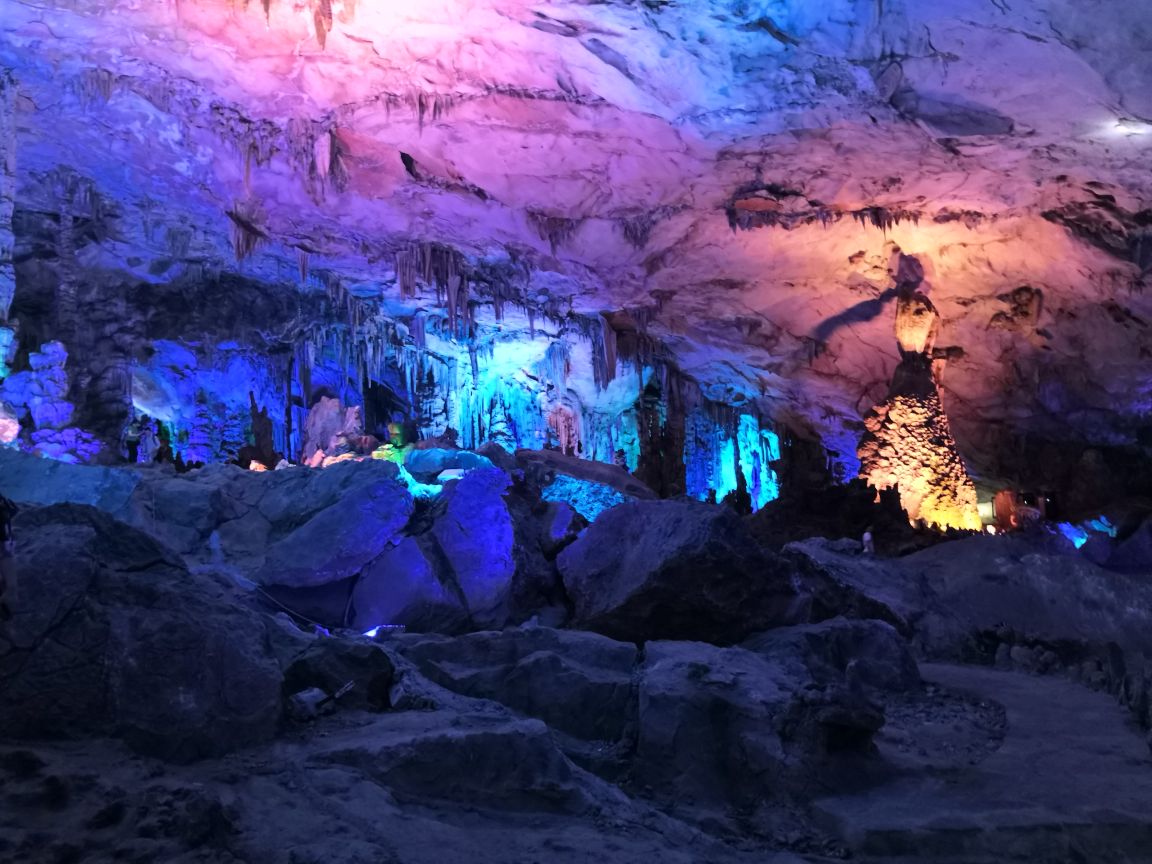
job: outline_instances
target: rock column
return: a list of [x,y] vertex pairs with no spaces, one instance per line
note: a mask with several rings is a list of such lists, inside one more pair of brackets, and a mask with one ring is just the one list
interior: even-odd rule
[[941,528],[979,530],[981,526],[975,489],[957,450],[933,374],[932,353],[940,319],[931,301],[919,288],[923,273],[915,259],[901,257],[895,330],[901,356],[884,403],[874,407],[865,418],[866,433],[859,444],[860,476],[876,489],[898,488],[901,503],[911,519]]

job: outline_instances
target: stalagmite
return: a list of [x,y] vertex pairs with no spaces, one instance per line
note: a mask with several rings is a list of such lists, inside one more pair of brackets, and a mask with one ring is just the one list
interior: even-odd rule
[[902,359],[894,372],[886,402],[874,407],[865,418],[866,433],[859,444],[860,476],[878,490],[897,486],[902,504],[910,519],[938,527],[979,531],[981,525],[975,488],[955,445],[933,373],[932,355],[939,319],[933,304],[919,289],[923,272],[915,260],[902,256],[898,287],[895,331]]

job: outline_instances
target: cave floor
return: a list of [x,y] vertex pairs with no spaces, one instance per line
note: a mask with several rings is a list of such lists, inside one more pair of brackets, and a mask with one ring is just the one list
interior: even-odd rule
[[862,794],[832,797],[815,803],[830,825],[864,861],[1026,862],[1152,862],[1152,761],[1148,747],[1112,698],[1061,678],[1031,676],[979,667],[922,664],[921,673],[928,683],[1003,706],[1006,721],[1003,741],[983,758],[974,754],[961,765],[944,765],[902,737],[880,736],[880,753],[899,771],[891,781]]
[[[889,709],[889,722],[877,741],[888,778],[863,792],[814,801],[816,828],[840,850],[834,859],[767,851],[761,843],[682,822],[590,775],[574,782],[561,764],[536,761],[531,737],[548,734],[542,724],[488,714],[435,711],[337,714],[316,725],[297,728],[275,743],[182,767],[134,755],[116,741],[0,743],[0,864],[115,862],[310,864],[451,864],[650,864],[802,864],[847,859],[865,864],[991,864],[996,861],[1035,864],[1138,864],[1152,860],[1152,764],[1146,744],[1111,698],[1065,680],[976,667],[924,664],[925,692]],[[491,792],[496,800],[511,787],[498,785],[499,777],[544,799],[574,789],[587,806],[557,800],[557,808],[489,806],[488,793],[454,801],[403,797],[393,779],[372,776],[382,754],[446,729],[503,737],[514,765],[497,769]],[[452,796],[488,787],[487,768],[479,758],[474,778],[445,773],[435,763],[400,782]]]

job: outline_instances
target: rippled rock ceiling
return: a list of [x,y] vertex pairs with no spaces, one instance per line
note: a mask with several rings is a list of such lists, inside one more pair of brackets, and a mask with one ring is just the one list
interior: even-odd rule
[[[641,384],[663,419],[681,404],[736,407],[768,428],[822,441],[843,474],[853,475],[862,414],[884,398],[899,357],[892,335],[896,250],[919,259],[941,326],[935,354],[942,398],[963,457],[980,483],[1054,484],[1084,461],[1124,466],[1149,454],[1152,404],[1152,171],[1152,5],[1106,0],[774,0],[543,2],[507,0],[0,0],[4,115],[3,238],[15,261],[0,272],[24,353],[60,339],[80,387],[75,424],[100,431],[124,420],[116,397],[131,385],[137,408],[177,414],[212,386],[256,395],[299,391],[302,365],[334,392],[354,381],[324,368],[355,367],[445,423],[477,420],[450,400],[508,400],[504,426],[541,414],[532,436],[562,435],[567,410],[588,455],[637,461],[646,434]],[[488,417],[476,438],[501,424]]]

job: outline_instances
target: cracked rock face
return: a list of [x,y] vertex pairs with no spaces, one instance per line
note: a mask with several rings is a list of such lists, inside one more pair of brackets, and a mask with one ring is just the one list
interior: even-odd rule
[[[138,306],[155,287],[242,278],[306,295],[335,286],[339,304],[404,323],[395,338],[414,351],[426,348],[425,321],[443,320],[439,333],[469,331],[500,346],[575,314],[595,322],[592,361],[574,357],[569,382],[584,418],[617,414],[638,393],[587,395],[614,380],[617,342],[640,334],[709,401],[752,408],[767,420],[820,438],[846,475],[854,474],[862,411],[882,400],[899,358],[887,330],[899,280],[893,250],[918,256],[939,318],[940,397],[970,470],[985,481],[1058,484],[1086,448],[1115,466],[1148,452],[1152,294],[1144,289],[1152,255],[1152,180],[1147,169],[1152,130],[1152,7],[1059,0],[908,2],[583,2],[491,0],[378,3],[331,0],[182,0],[178,3],[82,0],[54,6],[10,0],[0,23],[0,108],[0,171],[0,314],[14,290],[19,318],[53,303],[59,332],[23,334],[39,343],[81,332],[94,286],[134,286]],[[637,433],[614,429],[596,451],[606,462]],[[473,384],[486,359],[472,351]]]

